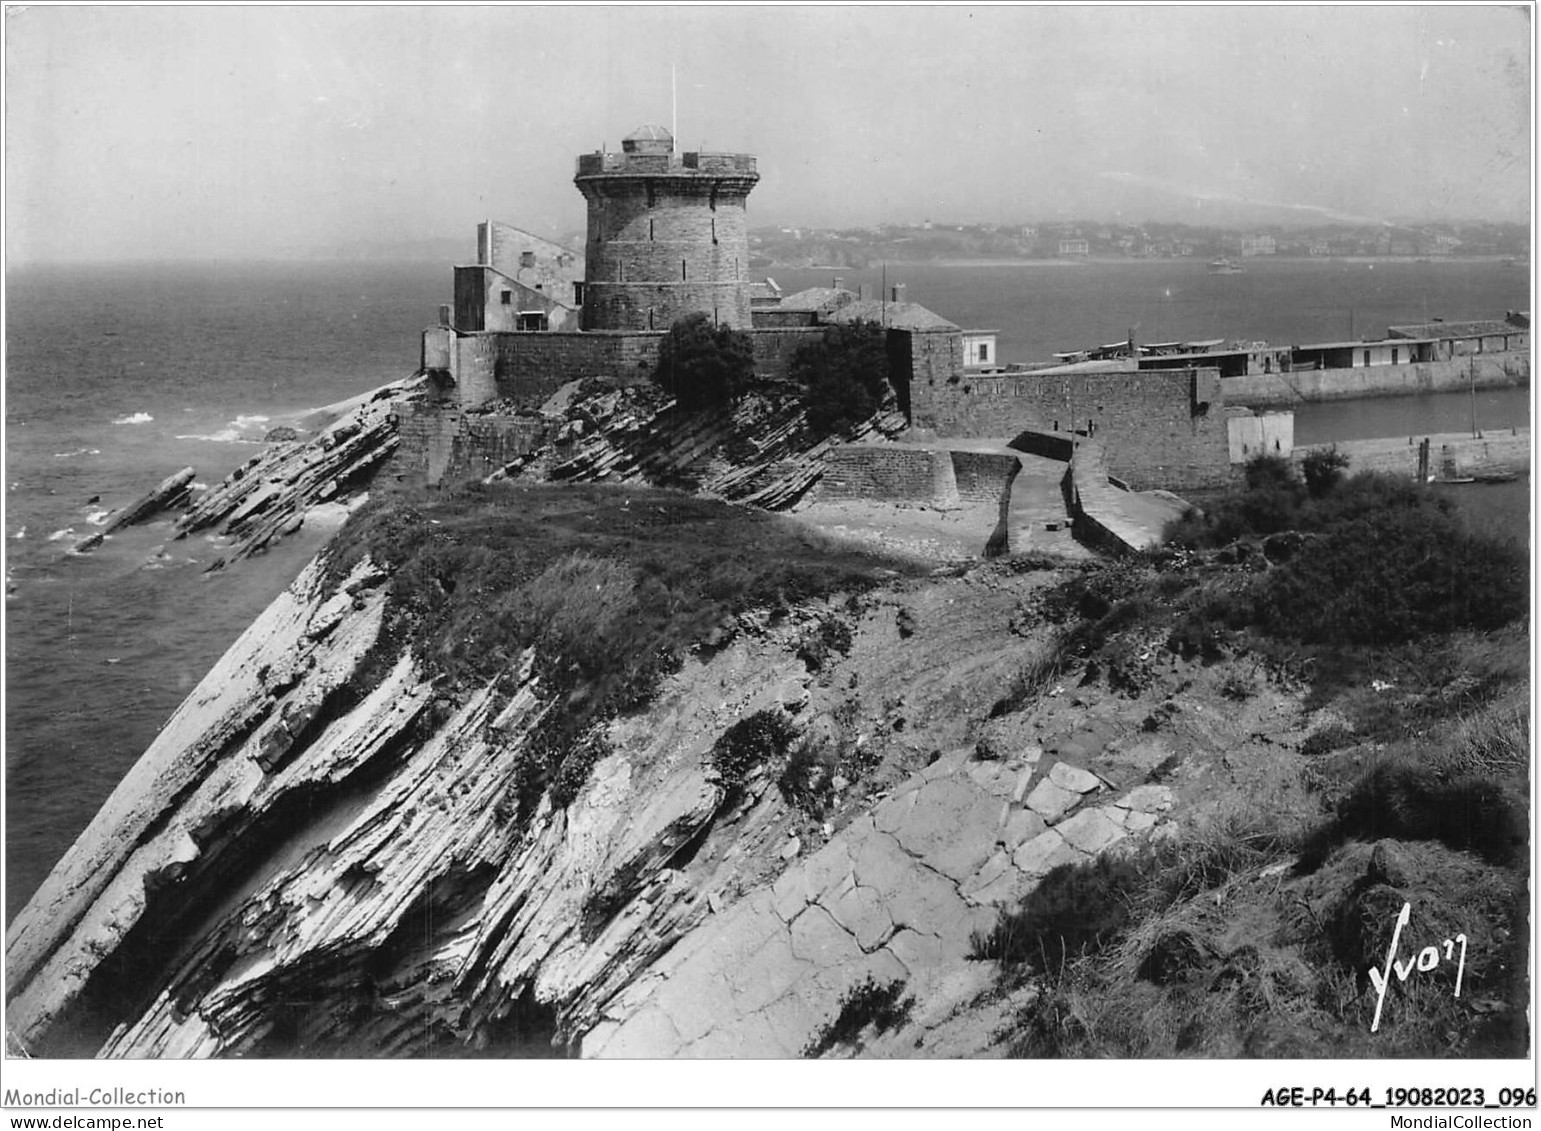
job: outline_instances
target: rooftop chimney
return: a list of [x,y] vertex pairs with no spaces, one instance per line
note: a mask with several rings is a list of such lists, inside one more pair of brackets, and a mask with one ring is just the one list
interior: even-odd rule
[[869,283],[864,283],[859,285],[859,297],[861,301],[870,301],[873,297],[873,286]]
[[843,289],[843,278],[838,276],[833,278],[832,287],[837,290]]
[[890,301],[894,303],[901,303],[906,301],[905,296],[906,284],[901,283],[892,285],[890,297]]

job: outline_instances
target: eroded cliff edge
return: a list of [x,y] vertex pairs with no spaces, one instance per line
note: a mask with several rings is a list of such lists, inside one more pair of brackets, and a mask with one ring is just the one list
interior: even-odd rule
[[[564,806],[552,801],[562,765],[535,756],[543,719],[593,689],[543,687],[537,648],[520,648],[487,677],[430,673],[411,641],[393,637],[388,572],[366,554],[345,568],[335,555],[306,569],[195,690],[16,921],[8,937],[10,1038],[25,1050],[131,1056],[212,1056],[277,1049],[426,1053],[450,1048],[527,1048],[532,1033],[592,1052],[704,1052],[731,1038],[739,1055],[796,1055],[852,983],[964,961],[971,929],[990,925],[993,907],[1054,861],[1122,837],[1125,806],[1079,841],[1068,823],[1053,855],[1044,822],[1026,803],[1043,746],[1031,742],[981,776],[966,744],[980,712],[1035,646],[1008,628],[1017,587],[988,575],[919,579],[865,554],[838,559],[848,585],[714,623],[644,708],[599,719],[570,745],[603,751]],[[612,1037],[640,1007],[661,1008],[638,980],[692,935],[743,938],[761,958],[737,964],[754,1001],[713,1012],[716,1044],[696,1047],[689,1022],[680,1038]],[[818,818],[786,799],[769,764],[728,782],[712,751],[735,722],[770,711],[824,746]],[[587,488],[624,509],[703,504],[671,493]],[[713,999],[691,977],[670,984],[703,1009]],[[821,894],[830,875],[855,860],[848,889]],[[808,882],[807,912],[786,902]],[[547,488],[567,507],[580,489]],[[895,805],[923,814],[906,824]]]
[[[1453,902],[1497,944],[1465,973],[1487,1019],[1518,1016],[1503,972],[1525,957],[1504,841],[1445,844],[1408,826],[1411,851],[1339,845],[1297,876],[1301,842],[1287,827],[1312,816],[1385,745],[1263,652],[1161,619],[1160,609],[1202,610],[1205,585],[1231,590],[1311,549],[1309,538],[1086,574],[1028,558],[944,568],[848,547],[793,521],[665,490],[497,483],[369,509],[251,628],[198,687],[15,923],[7,937],[11,1047],[38,1055],[527,1055],[556,1048],[598,1056],[790,1056],[818,1047],[861,986],[898,987],[913,1003],[901,1025],[866,1048],[885,1055],[989,1055],[1048,994],[1031,980],[1002,983],[975,941],[1058,867],[1111,858],[1153,840],[1177,846],[1181,868],[1214,849],[1224,863],[1163,917],[1184,967],[1182,984],[1139,978],[1117,992],[1170,1011],[1182,988],[1235,1010],[1203,1052],[1376,1050],[1344,1043],[1355,1005],[1322,1006],[1379,943],[1369,901],[1405,891],[1423,909]],[[1441,702],[1505,724],[1518,688],[1499,653],[1515,640],[1461,646],[1460,680],[1379,669],[1361,674],[1360,708],[1401,680],[1395,708],[1423,720]],[[1507,774],[1517,766],[1512,729],[1471,739]],[[1174,945],[1150,933],[1130,940],[1129,971]],[[1346,943],[1332,925],[1365,922]]]

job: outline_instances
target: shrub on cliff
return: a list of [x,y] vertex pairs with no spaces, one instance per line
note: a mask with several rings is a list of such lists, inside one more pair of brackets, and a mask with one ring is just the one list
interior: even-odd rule
[[857,322],[831,327],[821,336],[802,345],[793,356],[788,375],[802,387],[808,425],[815,435],[824,436],[849,427],[871,416],[881,406],[890,386],[890,368],[885,330],[876,323]]
[[1463,629],[1490,630],[1523,616],[1528,609],[1528,560],[1512,543],[1467,532],[1458,519],[1435,506],[1386,508],[1332,521],[1321,540],[1266,575],[1257,589],[1257,613],[1262,626],[1274,635],[1308,643],[1383,646]]
[[792,721],[780,709],[765,709],[757,712],[735,723],[718,738],[710,754],[710,762],[724,785],[730,788],[737,787],[759,767],[784,757],[797,733]]
[[653,381],[676,399],[682,409],[696,409],[732,402],[748,388],[753,378],[754,364],[752,337],[748,334],[724,325],[713,325],[704,313],[694,313],[674,322],[662,342]]
[[1335,451],[1313,453],[1302,484],[1289,462],[1274,456],[1257,457],[1246,465],[1246,487],[1214,503],[1204,519],[1187,516],[1167,531],[1175,544],[1199,548],[1225,546],[1237,539],[1293,530],[1313,535],[1241,592],[1232,595],[1225,621],[1233,629],[1248,621],[1277,637],[1310,644],[1382,647],[1459,630],[1491,630],[1522,617],[1527,609],[1527,555],[1514,543],[1471,530],[1450,500],[1418,484],[1384,474],[1363,473],[1341,480],[1345,459]]
[[1302,460],[1302,471],[1309,495],[1313,498],[1319,498],[1331,492],[1342,480],[1344,470],[1349,466],[1350,458],[1335,447],[1325,449],[1313,449]]
[[995,960],[1003,966],[1025,965],[1028,970],[1041,973],[1057,970],[1066,962],[1084,954],[1094,954],[1121,932],[1129,922],[1132,896],[1145,880],[1140,864],[1129,858],[1105,854],[1083,864],[1062,864],[1051,870],[1014,910],[1004,912],[990,932],[976,935],[973,941],[974,957]]

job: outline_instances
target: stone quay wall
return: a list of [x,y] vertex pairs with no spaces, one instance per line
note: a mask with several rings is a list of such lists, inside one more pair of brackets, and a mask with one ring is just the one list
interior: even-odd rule
[[1529,386],[1530,362],[1527,351],[1508,351],[1430,362],[1238,376],[1222,379],[1226,404],[1254,408],[1285,408],[1301,403],[1424,393]]
[[1447,479],[1499,474],[1528,474],[1531,466],[1531,433],[1527,428],[1500,431],[1490,430],[1475,437],[1465,433],[1374,439],[1304,446],[1294,449],[1294,460],[1299,464],[1311,451],[1333,449],[1349,457],[1348,475],[1365,470],[1415,478],[1419,469],[1419,447],[1422,440],[1429,439],[1429,473],[1438,478]]

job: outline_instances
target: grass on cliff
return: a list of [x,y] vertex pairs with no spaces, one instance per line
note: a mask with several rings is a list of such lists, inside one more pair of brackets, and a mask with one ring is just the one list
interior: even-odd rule
[[[1046,682],[1098,681],[1131,696],[1169,679],[1173,653],[1204,664],[1241,663],[1213,680],[1224,703],[1245,701],[1265,678],[1302,695],[1305,710],[1328,720],[1294,749],[1280,749],[1262,770],[1266,784],[1232,796],[1211,785],[1214,814],[1173,826],[1175,837],[1124,862],[1060,869],[977,940],[977,954],[1000,963],[1002,980],[1023,1002],[997,1036],[1013,1055],[1040,1057],[1515,1056],[1527,1046],[1529,730],[1528,566],[1522,546],[1475,531],[1436,494],[1380,476],[1338,477],[1329,465],[1310,486],[1278,463],[1250,468],[1249,485],[1175,528],[1177,547],[1095,566],[1030,596],[1015,615],[1056,625],[1055,640],[996,707],[1003,714],[1032,707]],[[1369,1033],[1376,1002],[1366,972],[1383,961],[1401,903],[1411,903],[1413,927],[1400,958],[1461,932],[1474,941],[1458,1000],[1450,962],[1392,987],[1380,1031]],[[1145,729],[1164,726],[1158,709]]]
[[1205,514],[1190,513],[1167,532],[1170,542],[1181,549],[1210,550],[1232,546],[1235,564],[1271,565],[1252,584],[1236,588],[1210,611],[1233,627],[1249,622],[1275,637],[1307,644],[1385,646],[1464,629],[1487,631],[1524,617],[1528,609],[1528,555],[1523,545],[1473,529],[1447,497],[1400,478],[1365,472],[1341,481],[1334,475],[1301,481],[1288,461],[1261,456],[1247,465],[1247,487],[1216,502]]
[[447,689],[475,687],[504,676],[526,647],[537,647],[537,674],[561,702],[535,739],[539,767],[523,788],[522,811],[549,782],[569,801],[603,750],[594,727],[611,716],[643,707],[691,650],[726,643],[736,615],[754,609],[781,610],[838,592],[856,593],[919,567],[845,546],[791,519],[669,490],[595,485],[499,485],[469,484],[423,497],[386,499],[366,505],[339,537],[328,561],[332,578],[342,578],[365,554],[390,571],[390,601],[376,665],[388,665],[401,646],[410,646]]
[[[1030,1057],[1513,1057],[1527,1048],[1529,871],[1524,851],[1530,734],[1523,686],[1515,683],[1503,697],[1474,712],[1455,711],[1415,737],[1328,760],[1279,755],[1247,792],[1220,797],[1205,815],[1172,826],[1174,834],[1152,846],[1053,871],[976,943],[976,955],[999,963],[1001,982],[1021,1003],[995,1035],[1010,1055]],[[1398,912],[1405,901],[1413,910],[1398,956],[1404,963],[1426,946],[1464,933],[1468,940],[1460,998],[1455,997],[1456,962],[1444,960],[1390,985],[1379,1030],[1370,1032],[1378,1000],[1367,971],[1383,966]]]

